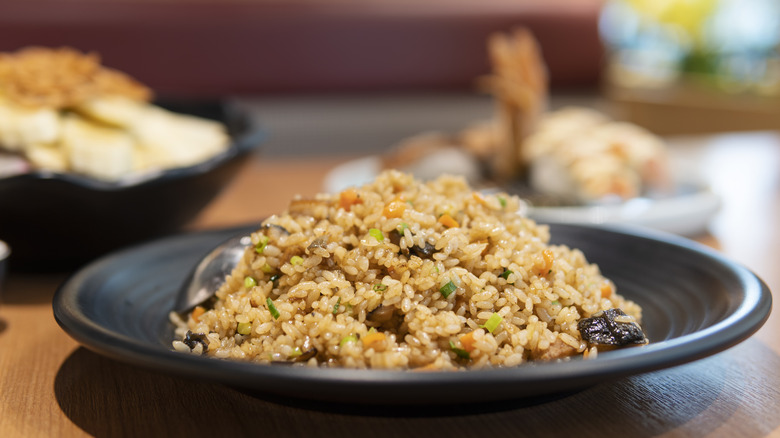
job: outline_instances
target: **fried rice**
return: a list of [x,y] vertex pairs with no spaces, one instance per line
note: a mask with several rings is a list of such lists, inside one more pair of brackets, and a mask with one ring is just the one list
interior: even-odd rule
[[596,354],[597,347],[584,342],[577,323],[606,309],[621,308],[627,321],[641,321],[641,307],[617,294],[615,285],[577,249],[549,244],[549,229],[521,215],[521,199],[506,194],[474,192],[462,178],[446,175],[429,182],[419,182],[410,175],[391,170],[381,173],[372,183],[337,194],[321,194],[312,199],[294,199],[286,212],[267,218],[251,236],[252,245],[218,291],[212,305],[197,308],[182,319],[172,314],[173,321],[178,324],[174,349],[221,358],[267,363],[290,363],[308,366],[389,369],[444,370],[515,366],[530,361],[558,360]]

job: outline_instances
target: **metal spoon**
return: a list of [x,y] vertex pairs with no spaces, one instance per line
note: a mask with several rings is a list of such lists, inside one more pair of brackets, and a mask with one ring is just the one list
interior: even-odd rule
[[250,236],[242,235],[230,239],[215,248],[199,262],[185,281],[178,293],[173,310],[179,313],[187,312],[196,306],[203,303],[212,297],[223,283],[225,278],[237,265],[244,253],[247,246],[251,244]]

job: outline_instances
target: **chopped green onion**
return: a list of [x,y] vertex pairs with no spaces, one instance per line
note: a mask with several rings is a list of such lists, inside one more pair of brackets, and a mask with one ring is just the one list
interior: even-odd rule
[[262,254],[269,241],[269,237],[267,236],[262,236],[260,240],[256,246],[255,245],[255,250],[258,254]]
[[448,298],[457,288],[457,286],[450,280],[447,284],[443,285],[439,290],[442,295],[446,298]]
[[397,226],[397,230],[400,235],[404,235],[405,230],[409,228],[408,224],[406,223],[402,223]]
[[274,284],[272,285],[277,286],[278,284],[278,280],[280,279],[281,275],[282,274],[276,274],[272,276],[268,279]]
[[551,305],[560,305],[560,302],[557,300],[553,301],[552,300]]
[[372,228],[369,230],[369,234],[373,237],[379,242],[381,242],[384,240],[384,236],[381,230],[380,230],[376,228]]
[[505,269],[500,275],[501,278],[508,279],[509,275],[510,275],[514,272],[508,269]]
[[485,324],[480,327],[487,329],[492,334],[499,326],[503,319],[498,313],[493,313],[489,319],[487,320]]
[[470,360],[470,354],[466,350],[459,348],[456,347],[453,341],[450,341],[449,344],[452,351],[460,358]]
[[334,305],[332,313],[335,315],[337,314],[340,306],[341,301],[341,297],[340,296],[337,300],[336,304]]
[[246,322],[248,323],[239,323],[237,327],[237,333],[241,334],[242,335],[247,335],[251,333],[251,323]]
[[502,208],[507,206],[507,200],[503,197],[501,196],[497,196],[497,198],[499,202],[502,207]]
[[299,347],[295,347],[295,349],[289,354],[288,358],[294,358],[302,355],[302,352]]
[[279,311],[278,311],[270,297],[269,296],[266,301],[269,311],[274,318],[274,319],[278,319],[280,315]]
[[370,327],[367,333],[368,334],[376,333],[377,331],[375,327],[371,327],[371,329]]
[[296,256],[291,257],[290,262],[293,266],[299,265],[303,264],[303,258],[301,257],[296,255]]
[[257,285],[257,284],[256,280],[252,277],[246,277],[244,281],[244,286],[247,288],[251,288]]
[[261,270],[265,273],[269,273],[273,272],[273,268],[267,263],[265,263],[261,268]]
[[357,342],[357,340],[356,336],[352,335],[347,335],[340,341],[339,346],[341,347],[350,342]]
[[387,290],[388,286],[381,283],[374,285],[373,290],[375,291],[382,292]]

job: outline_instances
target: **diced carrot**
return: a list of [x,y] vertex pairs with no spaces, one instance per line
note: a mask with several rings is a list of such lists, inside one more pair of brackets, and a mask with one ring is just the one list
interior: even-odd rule
[[387,204],[385,206],[383,210],[383,216],[390,218],[401,218],[407,206],[403,196],[399,196]]
[[547,275],[553,267],[554,260],[554,256],[553,252],[549,249],[542,250],[542,263],[539,267],[537,272],[541,275]]
[[475,191],[472,194],[473,199],[477,201],[479,203],[484,206],[488,206],[487,201],[483,195],[479,192]]
[[600,288],[602,298],[609,298],[612,294],[613,290],[609,283],[603,283]]
[[386,335],[381,332],[373,332],[369,333],[362,337],[363,346],[367,349],[369,348],[380,349],[384,348],[384,342],[386,339]]
[[554,260],[554,255],[552,251],[548,249],[546,249],[542,251],[542,255],[544,259],[545,263],[545,267],[549,268],[548,269],[552,267]]
[[438,222],[448,228],[459,227],[459,225],[457,221],[448,214],[446,214],[446,213],[439,217]]
[[350,188],[341,192],[339,198],[339,206],[349,212],[353,205],[362,203],[363,201],[357,192],[354,188]]
[[474,333],[473,331],[463,335],[459,338],[464,350],[470,353],[475,349],[475,345],[476,340],[474,338]]
[[199,322],[199,318],[204,314],[206,310],[204,307],[198,306],[193,309],[191,316],[196,323]]

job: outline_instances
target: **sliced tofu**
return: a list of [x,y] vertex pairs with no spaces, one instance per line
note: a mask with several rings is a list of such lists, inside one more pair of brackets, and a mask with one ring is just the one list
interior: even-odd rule
[[0,98],[0,145],[8,150],[16,152],[24,152],[28,146],[44,143],[52,143],[59,137],[61,126],[61,119],[58,112],[50,108],[31,109]]
[[92,99],[81,104],[75,110],[90,119],[115,127],[125,128],[135,125],[143,115],[148,106],[146,102],[142,102],[119,96],[111,96]]
[[0,147],[23,154],[35,167],[55,171],[71,171],[99,179],[113,181],[138,172],[192,165],[206,160],[226,149],[229,143],[229,137],[223,124],[211,120],[175,113],[156,106],[122,97],[104,97],[92,100],[74,108],[75,112],[60,113],[50,109],[28,109],[0,97]]
[[63,149],[55,145],[45,144],[38,144],[34,145],[29,145],[26,150],[26,157],[35,168],[58,172],[64,172],[68,170],[68,160]]
[[133,170],[134,151],[134,143],[132,137],[125,132],[120,130],[99,125],[75,115],[70,115],[64,119],[61,143],[73,171],[99,179],[113,181],[118,180]]
[[191,116],[174,113],[155,106],[149,106],[137,123],[130,127],[130,131],[137,141],[147,165],[154,167],[175,167],[188,166],[204,161],[226,149],[229,143],[229,137],[223,125],[218,122]]

